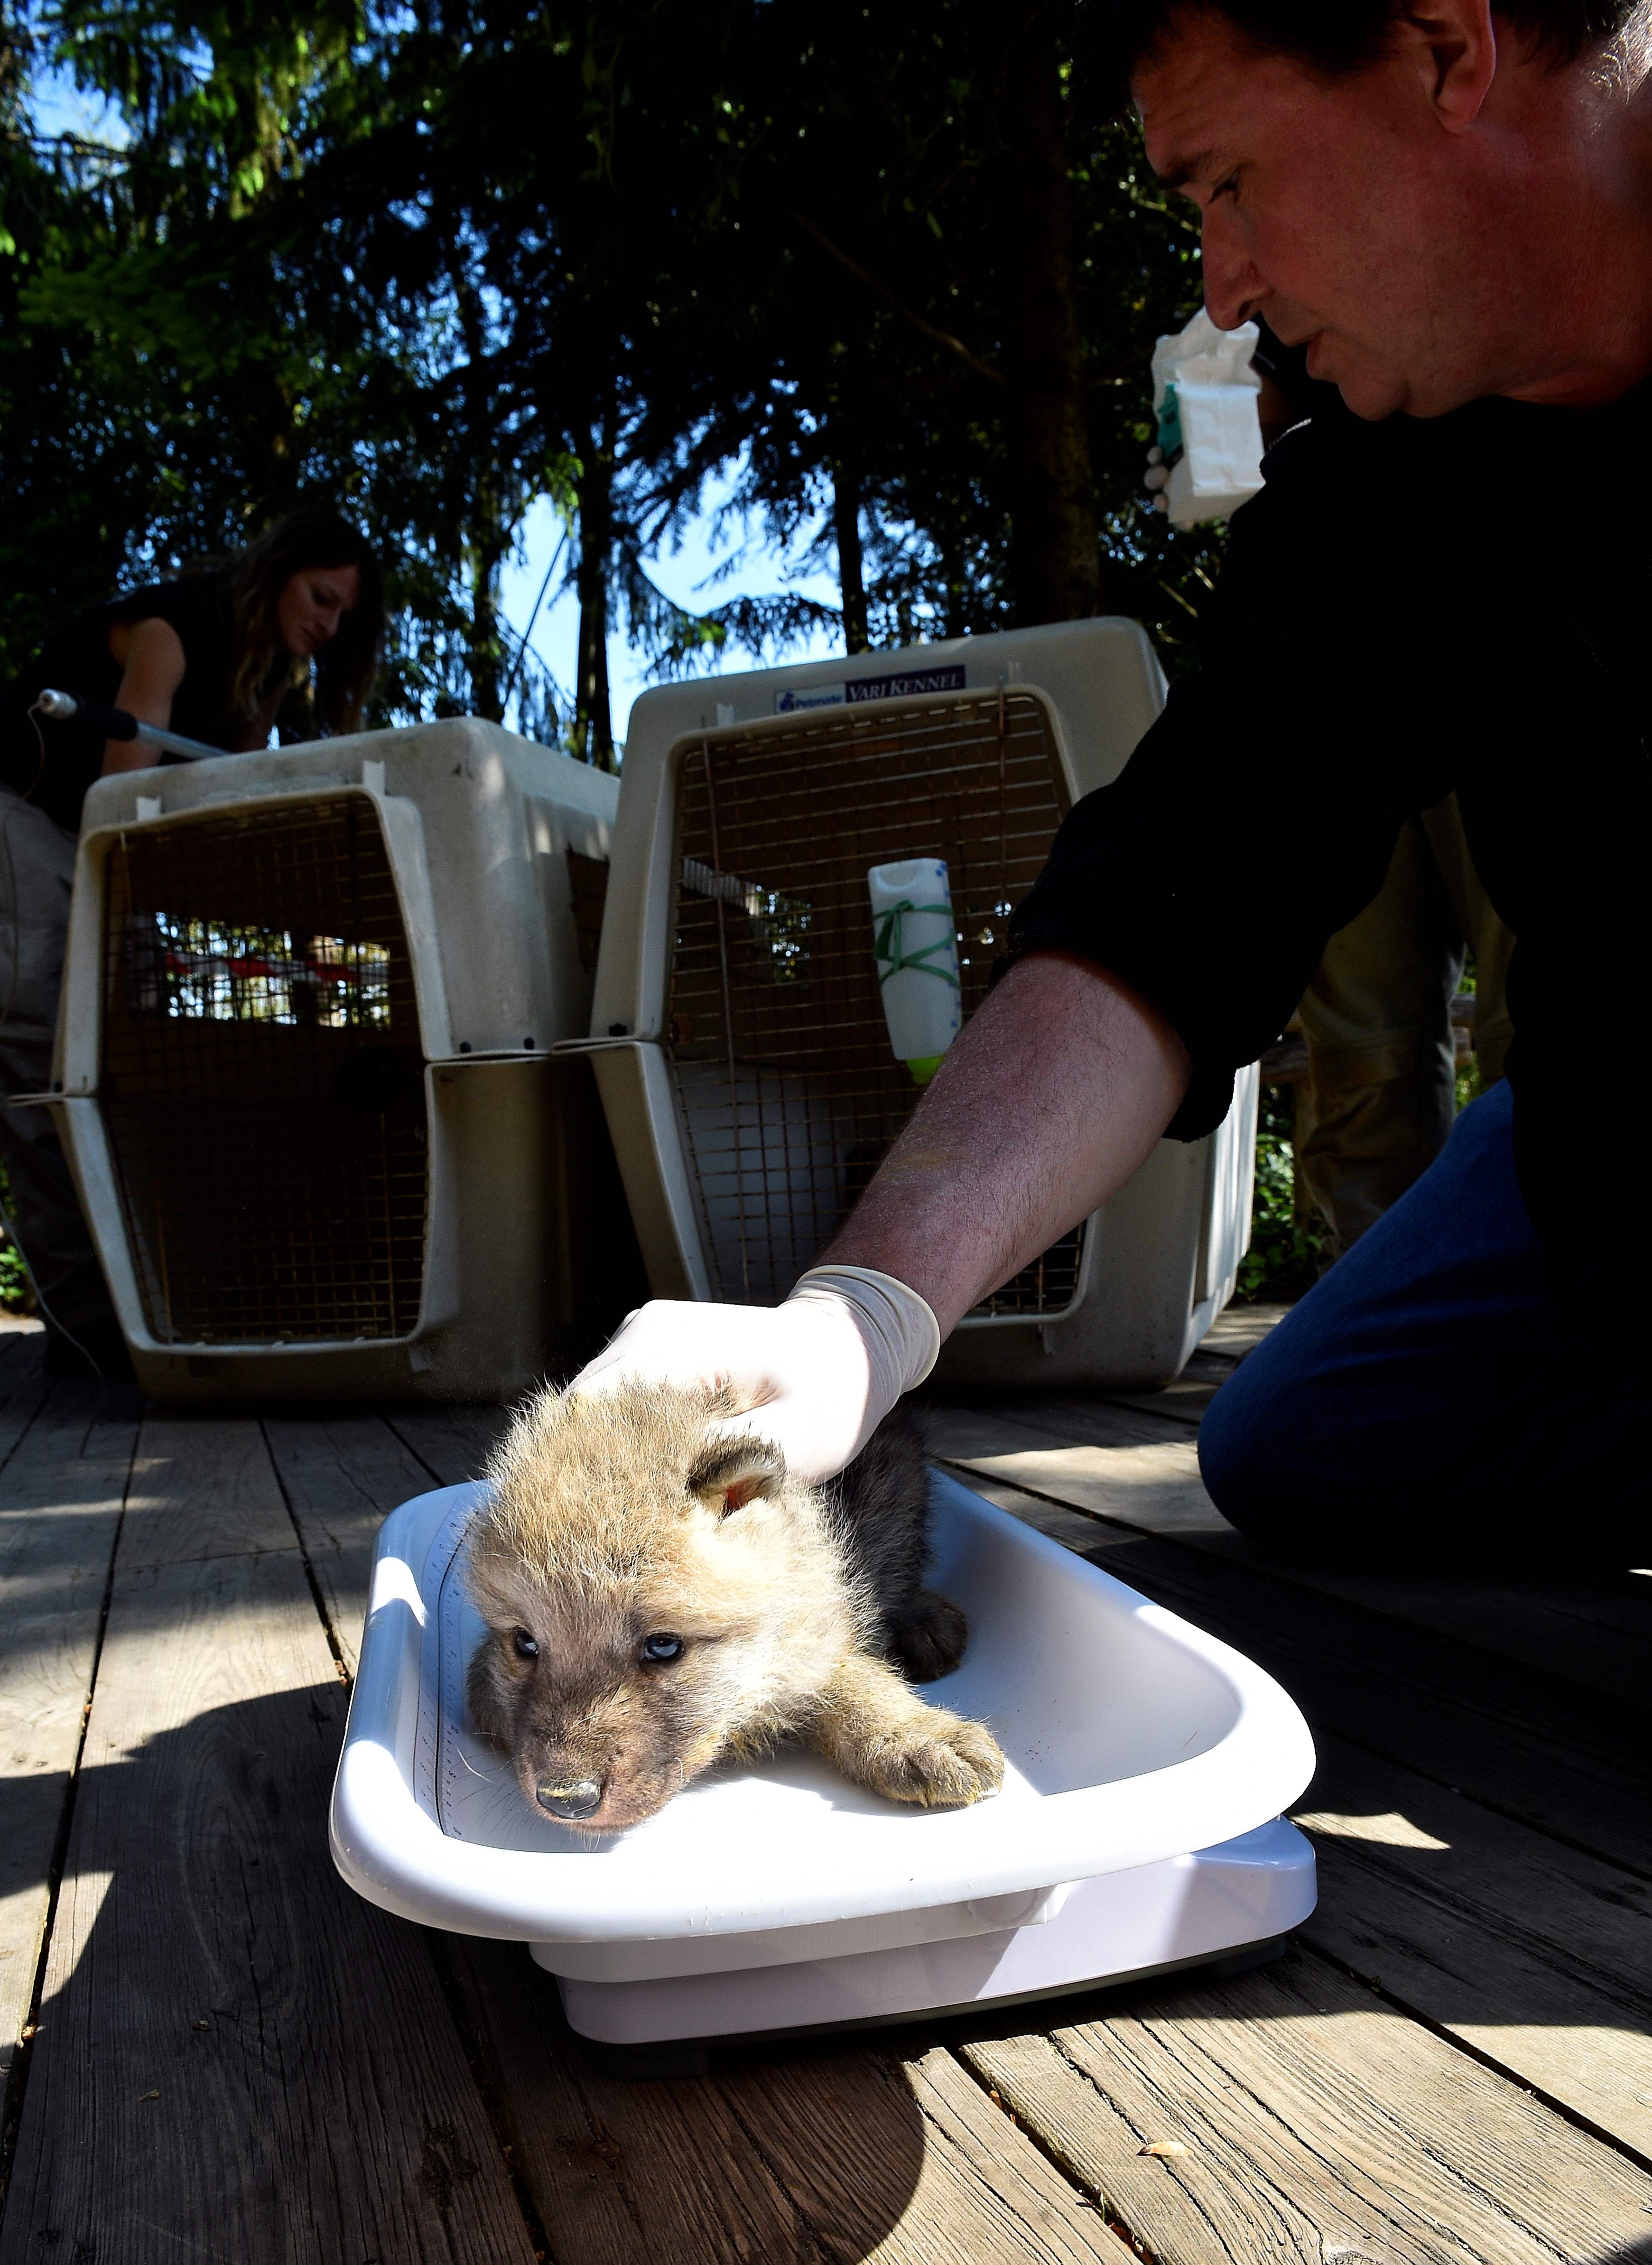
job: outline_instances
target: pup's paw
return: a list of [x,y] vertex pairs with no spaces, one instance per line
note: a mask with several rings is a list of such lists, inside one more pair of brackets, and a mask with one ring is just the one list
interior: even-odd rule
[[888,1798],[927,1807],[964,1806],[1000,1788],[1006,1766],[1001,1748],[983,1725],[937,1708],[927,1708],[917,1717],[864,1751],[859,1774],[863,1784]]
[[962,1662],[968,1638],[968,1621],[961,1609],[934,1591],[920,1591],[908,1612],[890,1628],[890,1642],[895,1659],[907,1677],[914,1682],[928,1682],[950,1672]]

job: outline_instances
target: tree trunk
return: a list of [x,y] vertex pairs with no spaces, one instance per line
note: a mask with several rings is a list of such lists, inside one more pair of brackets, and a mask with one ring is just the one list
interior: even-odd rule
[[[503,721],[501,693],[504,658],[498,609],[499,570],[509,544],[498,483],[484,471],[469,499],[461,554],[470,582],[470,622],[465,655],[470,714],[490,720]],[[466,443],[472,452],[493,427],[492,403],[486,382],[486,332],[482,297],[455,250],[450,249],[448,266],[467,353],[462,397]]]
[[506,547],[499,534],[499,514],[496,499],[485,492],[476,499],[477,533],[466,548],[471,583],[471,621],[466,656],[470,690],[470,713],[495,722],[503,722],[501,687],[505,659],[498,611],[499,578]]
[[609,574],[613,539],[612,508],[614,413],[611,401],[593,427],[589,447],[577,485],[579,527],[579,558],[575,579],[580,604],[573,752],[579,757],[610,773],[615,768],[607,647],[609,622]]
[[841,461],[833,466],[833,518],[840,579],[842,618],[847,652],[853,654],[870,649],[860,522],[860,484],[856,474]]
[[1057,45],[1048,18],[1037,5],[1023,13],[1011,47],[1007,69],[1005,123],[1013,171],[1009,271],[1015,278],[1009,336],[1012,557],[1018,620],[1024,624],[1088,616],[1100,610],[1102,593],[1096,501],[1088,440],[1085,362],[1073,285],[1072,202]]

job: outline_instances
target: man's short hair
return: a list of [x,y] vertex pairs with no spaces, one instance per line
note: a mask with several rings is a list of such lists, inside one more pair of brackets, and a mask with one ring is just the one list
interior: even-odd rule
[[[1381,55],[1403,0],[1091,0],[1091,5],[1107,10],[1111,65],[1122,80],[1155,53],[1179,20],[1203,13],[1220,16],[1259,48],[1288,54],[1308,67],[1335,76],[1357,70]],[[1643,0],[1494,0],[1494,13],[1528,39],[1552,63],[1565,66],[1621,30],[1638,11]]]

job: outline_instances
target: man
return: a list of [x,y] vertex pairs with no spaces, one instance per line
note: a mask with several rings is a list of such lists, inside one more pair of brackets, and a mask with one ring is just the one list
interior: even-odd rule
[[[1314,1209],[1324,1262],[1340,1257],[1425,1170],[1446,1144],[1456,1111],[1457,1060],[1450,1009],[1471,952],[1474,969],[1474,1058],[1483,1088],[1498,1081],[1512,1036],[1504,994],[1514,938],[1488,901],[1468,852],[1455,795],[1402,823],[1379,892],[1331,939],[1292,1018],[1306,1044],[1306,1074],[1292,1089],[1292,1140],[1298,1183]],[[1348,415],[1336,387],[1306,375],[1306,347],[1283,346],[1263,323],[1252,362],[1263,382],[1258,404],[1265,448],[1311,417]]]
[[[726,1379],[804,1474],[841,1468],[972,1304],[1119,1187],[1161,1136],[1197,1138],[1220,1120],[1234,1076],[1282,1027],[1331,936],[1377,894],[1402,826],[1454,791],[1480,881],[1514,936],[1509,1078],[1462,1116],[1443,1156],[1301,1303],[1215,1400],[1201,1440],[1206,1484],[1224,1513],[1268,1547],[1323,1559],[1415,1563],[1590,1552],[1623,1565],[1645,1529],[1627,1396],[1589,1388],[1640,1288],[1639,1188],[1612,1168],[1625,1127],[1578,1093],[1572,1041],[1590,981],[1630,961],[1647,834],[1646,536],[1652,361],[1652,6],[1648,0],[1123,0],[1112,10],[1152,163],[1200,208],[1208,309],[1224,327],[1262,315],[1354,414],[1313,421],[1273,452],[1264,492],[1238,517],[1199,674],[1180,685],[1118,783],[1076,806],[1012,929],[1013,960],[825,1259],[777,1310],[649,1305],[579,1381],[596,1391],[622,1374]],[[1236,874],[1283,877],[1239,925],[1228,913]]]

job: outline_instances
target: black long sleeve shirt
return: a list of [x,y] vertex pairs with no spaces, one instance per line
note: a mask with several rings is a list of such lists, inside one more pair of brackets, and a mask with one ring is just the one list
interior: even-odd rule
[[1470,850],[1493,906],[1517,938],[1508,991],[1517,1036],[1509,1059],[1522,1191],[1558,1271],[1576,1289],[1637,1279],[1644,1262],[1623,1246],[1643,1244],[1636,1154],[1617,1168],[1641,1112],[1605,1101],[1606,1082],[1634,1070],[1602,1060],[1592,999],[1641,975],[1648,806],[1648,506],[1652,503],[1652,380],[1608,408],[1582,412],[1486,399],[1437,420],[1317,419],[1286,436],[1266,459],[1264,491],[1237,514],[1197,675],[1179,684],[1117,782],[1077,804],[1012,927],[1012,951],[1059,946],[1119,973],[1166,1016],[1190,1049],[1194,1077],[1171,1136],[1195,1139],[1221,1120],[1236,1067],[1255,1059],[1287,1022],[1329,938],[1377,894],[1402,819],[1457,790]]

